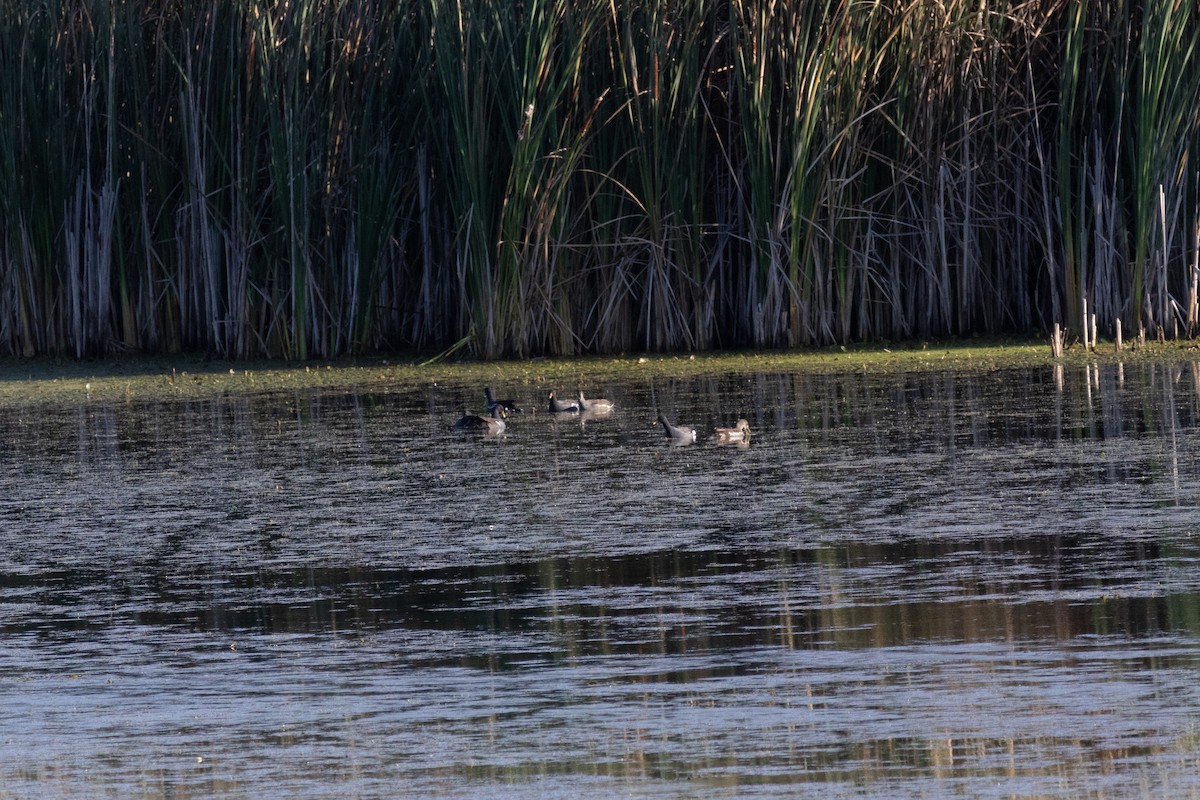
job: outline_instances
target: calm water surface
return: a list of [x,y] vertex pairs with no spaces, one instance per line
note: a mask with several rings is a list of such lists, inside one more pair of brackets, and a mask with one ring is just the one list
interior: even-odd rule
[[[0,420],[0,798],[595,797],[1179,798],[1200,796],[1200,373],[1190,364],[876,376],[730,375],[694,380],[584,386],[619,403],[608,419],[556,418],[542,410],[545,385],[496,387],[531,409],[497,439],[456,435],[449,428],[463,406],[481,411],[481,386],[434,386],[380,393],[300,393],[18,411]],[[706,432],[745,416],[754,431],[750,447],[672,446],[652,424],[657,412]]]

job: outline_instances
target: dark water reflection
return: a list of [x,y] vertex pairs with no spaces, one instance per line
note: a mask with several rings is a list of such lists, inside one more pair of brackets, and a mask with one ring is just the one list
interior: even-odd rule
[[[618,401],[613,417],[586,422],[537,412],[512,421],[506,436],[482,440],[448,430],[463,404],[480,411],[480,387],[443,386],[376,394],[312,393],[17,412],[1,421],[0,647],[0,798],[80,796],[215,797],[569,797],[583,794],[661,797],[1176,797],[1200,795],[1200,432],[1199,373],[1192,365],[881,376],[738,375],[585,388]],[[670,446],[653,423],[658,412],[705,431],[746,416],[754,432],[750,447]],[[545,386],[511,386],[504,393],[537,408]]]

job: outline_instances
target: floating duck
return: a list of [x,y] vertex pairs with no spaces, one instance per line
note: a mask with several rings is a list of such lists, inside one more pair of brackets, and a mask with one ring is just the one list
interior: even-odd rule
[[743,418],[738,420],[735,426],[731,428],[718,427],[714,429],[714,434],[718,441],[722,443],[741,443],[748,442],[750,437],[750,428],[747,420]]
[[668,422],[664,416],[660,414],[657,419],[658,423],[663,427],[666,436],[670,437],[674,441],[680,443],[690,443],[696,441],[696,432],[694,428],[683,426],[675,426]]
[[603,398],[586,399],[581,389],[578,393],[578,404],[580,409],[584,412],[599,415],[605,414],[610,412],[614,409],[615,405],[611,400]]
[[488,417],[471,414],[465,414],[454,423],[454,429],[458,431],[480,433],[492,435],[504,432],[506,425],[504,418],[506,414],[502,407],[497,407]]

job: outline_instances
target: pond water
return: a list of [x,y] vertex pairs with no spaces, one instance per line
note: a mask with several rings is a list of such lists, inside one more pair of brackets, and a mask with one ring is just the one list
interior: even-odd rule
[[[8,411],[0,422],[0,797],[342,798],[769,797],[1175,798],[1200,796],[1200,371],[1192,364],[875,375],[745,374],[583,386],[618,403],[611,417],[587,420],[545,412],[545,385],[496,386],[528,408],[497,438],[453,433],[461,407],[482,411],[482,386],[439,385],[366,394],[328,391]],[[657,412],[702,431],[697,444],[675,447],[653,423]],[[719,446],[706,434],[743,416],[753,431],[749,447]]]

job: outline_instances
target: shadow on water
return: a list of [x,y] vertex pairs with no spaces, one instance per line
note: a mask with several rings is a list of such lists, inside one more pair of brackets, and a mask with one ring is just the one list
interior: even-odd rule
[[[612,416],[589,420],[542,411],[543,387],[511,387],[526,409],[500,437],[485,439],[450,432],[460,409],[483,410],[479,387],[440,386],[373,394],[307,392],[22,412],[0,422],[4,485],[0,498],[0,703],[17,725],[0,740],[0,779],[14,797],[138,793],[170,797],[383,795],[403,784],[413,795],[570,797],[584,791],[641,796],[1141,797],[1200,793],[1197,676],[1200,610],[1197,365],[879,375],[758,374],[594,387],[618,404]],[[753,432],[749,448],[721,447],[703,435],[745,416]],[[695,446],[671,447],[654,421],[659,412],[703,432]]]

